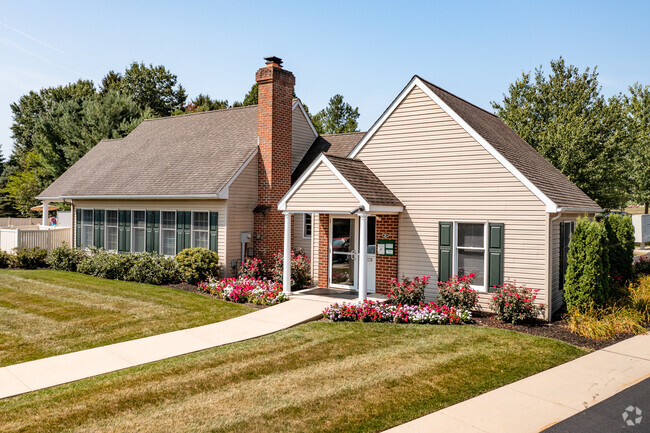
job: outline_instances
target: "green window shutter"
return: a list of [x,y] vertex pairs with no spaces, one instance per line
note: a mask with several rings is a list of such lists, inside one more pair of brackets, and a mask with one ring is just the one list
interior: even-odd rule
[[177,254],[184,249],[191,247],[191,212],[185,211],[177,211]]
[[453,233],[452,235],[453,226],[453,222],[439,222],[439,238],[438,271],[438,281],[446,281],[450,279],[452,275],[452,269]]
[[75,243],[76,247],[81,247],[81,227],[82,209],[76,209],[76,219],[75,223],[76,231],[76,236]]
[[125,210],[119,210],[118,235],[118,252],[126,252],[130,251],[130,229],[131,211]]
[[104,248],[104,234],[105,226],[104,228],[105,220],[105,210],[94,210],[94,246],[97,248]]
[[209,244],[209,248],[211,251],[218,252],[218,212],[210,212],[210,221]]
[[492,287],[502,285],[504,278],[504,223],[489,223],[488,256],[488,291]]
[[159,252],[159,235],[160,215],[160,211],[146,211],[146,252]]

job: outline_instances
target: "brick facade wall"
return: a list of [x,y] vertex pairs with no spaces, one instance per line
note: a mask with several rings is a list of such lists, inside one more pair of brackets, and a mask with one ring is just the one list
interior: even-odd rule
[[271,264],[274,254],[284,249],[284,216],[277,208],[278,203],[291,186],[292,105],[293,91],[295,79],[292,73],[282,69],[278,63],[269,62],[266,66],[257,71],[256,78],[259,87],[258,94],[258,125],[259,147],[258,170],[258,205],[269,206],[268,210],[254,214],[254,255]]
[[[398,238],[399,215],[378,215],[376,230],[378,240],[381,239],[395,240],[395,255],[391,256],[377,255],[376,262],[376,292],[382,294],[387,294],[390,289],[390,279],[398,277],[398,255],[399,251]],[[382,237],[382,234],[388,234],[387,238]]]
[[328,255],[329,253],[329,214],[318,214],[318,228],[319,232],[318,237],[318,242],[315,260],[318,260],[319,265],[318,268],[318,285],[321,287],[327,287],[328,283],[329,261]]

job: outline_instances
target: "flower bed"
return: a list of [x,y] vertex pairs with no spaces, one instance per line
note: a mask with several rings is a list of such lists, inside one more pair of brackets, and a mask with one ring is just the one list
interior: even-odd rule
[[361,303],[337,303],[329,306],[323,311],[323,315],[330,320],[335,321],[389,322],[398,323],[441,324],[458,324],[470,321],[471,315],[469,311],[432,303],[421,303],[417,305],[395,305],[378,301],[365,300]]
[[248,302],[252,304],[270,306],[286,301],[289,298],[284,294],[282,284],[268,280],[245,277],[240,278],[212,279],[207,282],[200,282],[198,285],[199,290],[207,293],[211,293],[221,299],[238,303],[244,303]]

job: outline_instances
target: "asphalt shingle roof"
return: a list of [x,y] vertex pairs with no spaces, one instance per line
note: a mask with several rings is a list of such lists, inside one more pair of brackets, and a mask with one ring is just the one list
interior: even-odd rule
[[102,140],[39,195],[44,198],[61,197],[117,195],[121,196],[138,195],[192,195],[217,194],[226,184],[257,148],[257,105],[161,118],[145,120],[125,138],[114,140]]
[[401,202],[375,174],[359,159],[337,156],[326,153],[325,156],[352,186],[370,205],[381,206],[404,206]]

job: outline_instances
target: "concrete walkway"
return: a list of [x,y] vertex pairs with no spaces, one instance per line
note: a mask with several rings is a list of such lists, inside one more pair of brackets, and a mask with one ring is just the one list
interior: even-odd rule
[[650,334],[637,336],[535,375],[388,430],[392,433],[443,432],[470,433],[518,433],[537,432],[574,415],[626,389],[650,376]]
[[66,383],[147,363],[258,337],[292,327],[318,318],[326,306],[335,302],[341,302],[347,294],[342,291],[340,299],[335,291],[319,295],[307,294],[298,294],[286,302],[235,318],[211,324],[66,354],[8,366],[0,368],[0,399]]

